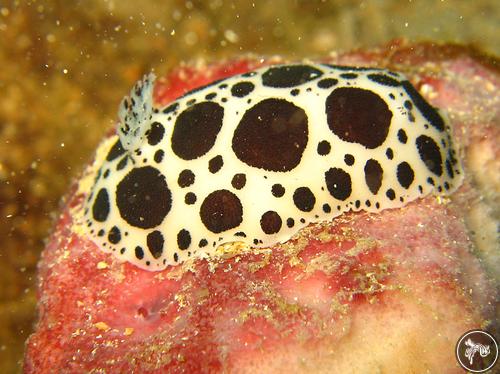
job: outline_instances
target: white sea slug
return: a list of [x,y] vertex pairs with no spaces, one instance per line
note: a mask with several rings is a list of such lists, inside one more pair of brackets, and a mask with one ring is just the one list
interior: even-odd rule
[[266,247],[285,241],[308,223],[331,220],[349,210],[375,212],[389,208],[396,208],[430,193],[451,193],[461,184],[463,174],[452,144],[447,122],[438,110],[429,105],[402,74],[380,69],[336,66],[325,64],[292,64],[266,67],[222,80],[189,92],[166,107],[154,107],[152,96],[154,76],[150,74],[137,84],[123,101],[119,111],[118,135],[108,142],[105,159],[99,160],[94,184],[86,201],[85,218],[90,235],[100,248],[144,269],[160,270],[188,259],[211,256],[221,244],[240,241],[251,247]]

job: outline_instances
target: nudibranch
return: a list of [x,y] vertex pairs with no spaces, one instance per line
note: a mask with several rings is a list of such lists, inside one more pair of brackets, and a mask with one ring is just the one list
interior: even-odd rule
[[424,99],[403,74],[382,69],[338,66],[326,64],[288,64],[266,67],[218,81],[191,91],[164,107],[156,107],[153,102],[154,75],[145,76],[120,104],[117,134],[105,144],[104,157],[96,160],[94,184],[85,202],[85,222],[92,240],[103,250],[144,269],[157,270],[183,262],[188,258],[201,258],[213,255],[222,244],[238,242],[249,248],[268,247],[287,240],[310,223],[331,220],[345,212],[362,210],[372,212],[399,207],[430,194],[449,194],[461,184],[463,173],[452,143],[447,118]]

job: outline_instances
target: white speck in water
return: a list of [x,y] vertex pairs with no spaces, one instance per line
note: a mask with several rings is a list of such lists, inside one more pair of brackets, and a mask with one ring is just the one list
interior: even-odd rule
[[171,36],[174,36],[176,32],[175,29],[172,29],[170,33]]
[[409,25],[409,23],[407,22],[405,22],[405,27],[408,27]]
[[198,39],[198,37],[196,33],[191,31],[191,32],[186,33],[185,37],[184,37],[186,44],[190,45],[191,46],[197,43]]
[[68,72],[68,70],[67,69],[63,69],[63,74],[67,74]]
[[239,39],[239,37],[233,30],[229,29],[224,32],[224,36],[229,42],[233,43],[237,43]]
[[172,14],[172,18],[176,21],[179,21],[182,17],[182,13],[178,10],[174,10]]
[[214,0],[209,3],[209,7],[213,10],[217,9],[218,8],[222,7],[223,3],[222,0]]

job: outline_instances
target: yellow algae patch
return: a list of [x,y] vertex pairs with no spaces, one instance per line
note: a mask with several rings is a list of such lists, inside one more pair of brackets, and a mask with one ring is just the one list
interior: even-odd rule
[[110,330],[111,328],[106,323],[101,321],[94,324],[95,327],[100,330],[105,331],[105,332]]
[[109,266],[106,262],[102,261],[97,264],[97,269],[101,270],[104,269],[108,268]]

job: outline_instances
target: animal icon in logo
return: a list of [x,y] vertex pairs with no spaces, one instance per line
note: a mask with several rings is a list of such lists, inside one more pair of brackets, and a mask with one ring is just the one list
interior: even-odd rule
[[478,351],[480,355],[482,358],[487,357],[490,353],[490,347],[489,345],[485,345],[478,343],[476,343],[469,338],[465,341],[465,345],[469,348],[466,348],[465,355],[469,361],[470,365],[472,365],[473,364],[474,356]]

